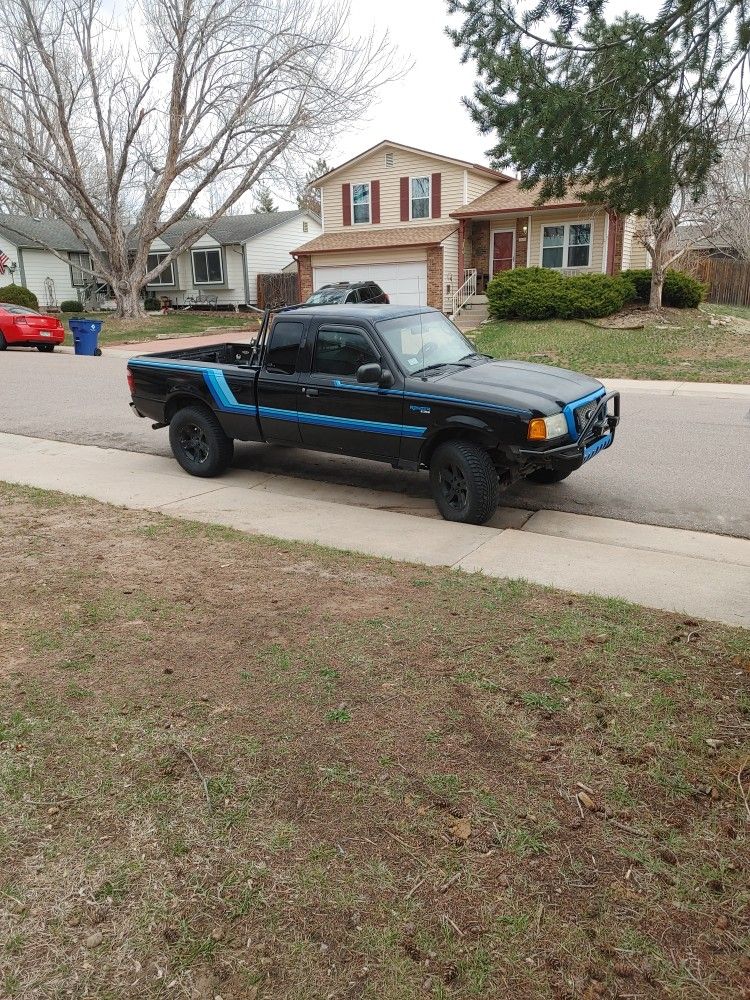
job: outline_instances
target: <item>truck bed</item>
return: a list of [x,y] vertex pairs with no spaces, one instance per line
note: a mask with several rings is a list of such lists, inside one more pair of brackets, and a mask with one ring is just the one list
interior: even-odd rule
[[255,365],[258,348],[256,343],[238,343],[228,342],[155,353],[150,353],[148,357],[161,360],[186,361],[202,363],[247,366]]

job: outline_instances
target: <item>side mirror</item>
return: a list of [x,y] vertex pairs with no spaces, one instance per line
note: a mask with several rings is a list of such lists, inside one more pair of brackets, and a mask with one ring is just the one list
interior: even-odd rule
[[358,367],[356,374],[357,382],[366,384],[375,383],[379,384],[383,374],[382,366],[378,363],[369,363]]

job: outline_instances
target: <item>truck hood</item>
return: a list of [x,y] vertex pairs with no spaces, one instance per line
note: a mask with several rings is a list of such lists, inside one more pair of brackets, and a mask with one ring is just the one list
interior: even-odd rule
[[588,376],[560,368],[517,361],[500,361],[496,360],[462,369],[440,376],[431,382],[437,392],[452,396],[462,396],[473,400],[500,403],[520,408],[539,411],[546,415],[557,412],[569,403],[596,392],[603,388],[602,383]]

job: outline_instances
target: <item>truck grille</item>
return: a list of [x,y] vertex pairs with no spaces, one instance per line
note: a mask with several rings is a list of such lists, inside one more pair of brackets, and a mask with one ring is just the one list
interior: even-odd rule
[[[594,413],[601,402],[600,398],[589,401],[574,409],[574,417],[577,431],[579,435]],[[606,427],[606,410],[602,409],[600,416],[596,423],[591,430],[595,432],[595,436],[600,436],[604,431]]]

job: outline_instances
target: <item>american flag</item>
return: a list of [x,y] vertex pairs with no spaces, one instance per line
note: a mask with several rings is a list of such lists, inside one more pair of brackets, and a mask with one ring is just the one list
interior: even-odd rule
[[5,273],[6,266],[9,262],[10,258],[0,249],[0,275]]

